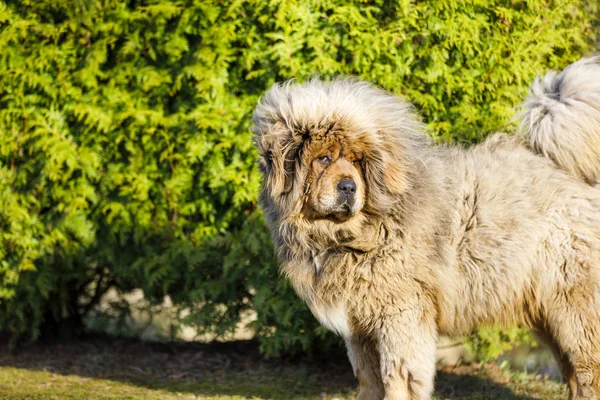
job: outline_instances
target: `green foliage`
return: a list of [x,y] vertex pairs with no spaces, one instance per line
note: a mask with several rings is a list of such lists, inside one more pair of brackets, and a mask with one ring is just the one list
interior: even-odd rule
[[494,327],[482,326],[465,340],[465,344],[468,350],[474,357],[477,361],[486,362],[493,360],[514,347],[521,344],[536,344],[530,332],[516,327],[501,329]]
[[589,50],[598,13],[596,1],[576,0],[395,2],[385,1],[162,0],[119,2],[111,0],[16,0],[0,4],[0,328],[14,338],[38,337],[41,328],[57,331],[69,321],[76,327],[110,287],[124,293],[140,287],[150,302],[157,305],[169,294],[186,322],[198,326],[202,331],[224,335],[232,331],[244,311],[255,309],[259,317],[253,324],[266,353],[330,346],[334,339],[326,335],[278,275],[269,237],[256,204],[259,180],[249,128],[251,112],[260,95],[275,81],[352,73],[413,100],[439,140],[476,142],[488,132],[508,127],[513,111],[534,75],[550,68],[563,67]]

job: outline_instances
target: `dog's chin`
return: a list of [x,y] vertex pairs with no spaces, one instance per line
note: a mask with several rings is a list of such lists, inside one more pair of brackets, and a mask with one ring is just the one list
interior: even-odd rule
[[338,213],[334,213],[330,214],[330,218],[333,222],[342,223],[346,222],[353,218],[354,217],[356,213],[352,212],[336,212]]
[[314,210],[317,212],[315,214],[319,216],[317,219],[326,219],[336,223],[343,223],[349,221],[359,213],[360,209],[356,207],[346,203],[345,203],[332,208],[325,208],[321,210]]

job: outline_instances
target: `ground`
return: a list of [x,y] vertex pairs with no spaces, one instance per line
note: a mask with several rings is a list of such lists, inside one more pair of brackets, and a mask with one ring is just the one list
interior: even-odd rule
[[[356,383],[349,364],[342,354],[325,356],[267,359],[260,356],[256,343],[251,341],[209,344],[187,343],[150,344],[132,340],[95,337],[68,342],[27,345],[10,352],[6,342],[0,342],[0,399],[23,400],[71,399],[77,400],[124,399],[172,400],[195,399],[215,400],[260,399],[288,400],[293,399],[354,399]],[[443,367],[438,370],[435,400],[465,400],[502,399],[513,400],[542,399],[547,400],[566,399],[567,395],[564,385],[540,376],[510,373],[493,364]]]

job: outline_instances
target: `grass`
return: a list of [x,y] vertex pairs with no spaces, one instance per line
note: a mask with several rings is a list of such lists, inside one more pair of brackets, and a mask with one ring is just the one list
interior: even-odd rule
[[[65,399],[81,400],[114,399],[182,400],[187,399],[233,400],[244,399],[315,399],[314,388],[293,381],[280,374],[273,376],[265,373],[261,378],[244,376],[236,374],[217,380],[206,379],[198,382],[186,381],[156,381],[146,378],[138,378],[125,381],[57,374],[49,372],[28,370],[19,368],[3,367],[0,371],[0,399],[60,400]],[[341,399],[350,398],[351,389],[330,394],[329,398],[337,397]]]
[[[4,345],[0,350],[0,399],[29,400],[64,400],[136,399],[152,400],[193,399],[216,400],[261,399],[285,400],[296,399],[354,399],[356,383],[348,363],[340,354],[311,359],[304,357],[293,359],[263,359],[252,342],[207,345],[195,344],[149,344],[123,339],[94,338],[66,343],[46,345],[31,345],[11,354]],[[568,396],[564,385],[540,376],[510,373],[493,364],[447,367],[438,371],[435,400],[470,400],[497,399],[516,400],[539,399],[551,400],[564,399]]]

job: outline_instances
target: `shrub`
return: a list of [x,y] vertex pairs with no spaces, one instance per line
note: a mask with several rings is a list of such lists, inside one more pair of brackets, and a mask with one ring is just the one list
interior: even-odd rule
[[467,337],[465,341],[466,347],[471,356],[478,361],[486,362],[496,359],[504,353],[521,344],[527,344],[533,347],[537,346],[537,343],[532,336],[529,331],[515,327],[500,329],[488,326],[481,326],[478,330]]
[[437,140],[474,142],[494,130],[509,129],[513,110],[536,73],[564,66],[589,51],[598,10],[594,1],[570,0],[416,2],[316,0],[294,1],[141,0],[125,2],[110,0],[18,0],[0,4],[0,312],[0,330],[14,338],[36,338],[41,333],[77,332],[83,319],[110,287],[124,293],[140,287],[151,304],[159,304],[169,294],[186,322],[222,336],[232,331],[244,310],[255,309],[259,318],[252,323],[267,354],[328,346],[336,340],[321,329],[278,274],[269,238],[256,203],[259,181],[249,129],[251,112],[259,96],[274,82],[294,77],[301,80],[317,73],[326,77],[348,73],[371,81],[395,93],[405,95],[417,105]]

